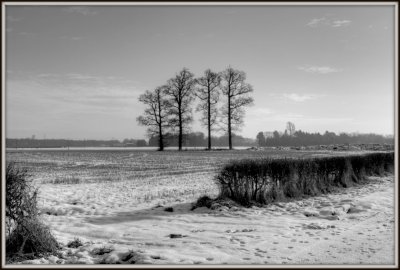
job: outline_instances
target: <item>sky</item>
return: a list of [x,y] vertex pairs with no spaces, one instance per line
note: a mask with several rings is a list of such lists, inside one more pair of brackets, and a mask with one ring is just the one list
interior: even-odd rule
[[[38,139],[49,138],[78,139],[103,139],[146,138],[146,127],[138,125],[136,119],[146,108],[137,99],[142,93],[162,85],[185,67],[199,77],[209,68],[214,71],[222,71],[229,66],[247,73],[246,81],[253,86],[254,104],[247,108],[243,126],[238,134],[254,139],[259,131],[284,131],[287,121],[293,122],[297,130],[312,132],[348,132],[394,134],[395,50],[394,6],[372,5],[347,6],[343,5],[283,6],[262,5],[256,6],[235,6],[231,4],[222,6],[106,6],[30,5],[6,6],[5,42],[6,98],[6,138],[24,138],[34,136]],[[206,128],[201,126],[198,113],[194,113],[193,131],[206,132]]]

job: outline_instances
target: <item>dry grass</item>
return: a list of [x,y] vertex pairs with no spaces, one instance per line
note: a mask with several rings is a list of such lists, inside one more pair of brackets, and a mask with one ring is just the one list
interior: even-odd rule
[[52,234],[49,228],[39,220],[38,216],[37,199],[38,190],[34,188],[28,178],[27,170],[18,168],[14,163],[8,163],[6,170],[6,218],[7,222],[6,249],[6,260],[10,262],[42,256],[44,254],[54,254],[59,250],[59,245]]

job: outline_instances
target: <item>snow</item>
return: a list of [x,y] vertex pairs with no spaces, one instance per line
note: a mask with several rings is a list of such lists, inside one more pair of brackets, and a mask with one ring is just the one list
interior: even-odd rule
[[[40,198],[39,203],[42,218],[51,228],[58,241],[63,244],[62,256],[55,256],[22,262],[28,264],[97,264],[101,263],[136,264],[234,264],[279,265],[283,264],[306,265],[354,264],[387,265],[395,265],[395,229],[394,176],[370,177],[368,184],[342,189],[330,194],[271,204],[266,206],[246,208],[235,206],[220,206],[213,210],[203,207],[192,210],[192,203],[199,197],[177,196],[173,199],[161,198],[138,201],[135,196],[135,187],[130,181],[120,181],[113,183],[85,183],[69,185],[44,183],[40,187]],[[83,242],[83,246],[69,249],[66,244],[78,238]],[[173,207],[173,212],[165,211],[165,207]],[[154,192],[159,192],[160,187],[154,186]]]

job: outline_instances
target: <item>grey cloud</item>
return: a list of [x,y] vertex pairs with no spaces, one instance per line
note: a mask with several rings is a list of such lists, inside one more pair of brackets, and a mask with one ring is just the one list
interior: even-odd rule
[[17,22],[22,20],[22,18],[15,17],[10,15],[9,14],[6,18],[8,22]]
[[60,39],[73,40],[75,41],[84,39],[83,37],[77,36],[61,36]]

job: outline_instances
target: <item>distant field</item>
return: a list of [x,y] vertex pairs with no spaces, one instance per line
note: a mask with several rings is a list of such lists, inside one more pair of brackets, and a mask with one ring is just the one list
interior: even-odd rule
[[69,150],[61,149],[53,150],[49,149],[45,150],[7,150],[6,155],[7,162],[14,161],[19,167],[26,167],[37,185],[59,184],[63,185],[72,184],[76,185],[99,184],[108,185],[123,181],[128,181],[130,187],[134,188],[137,194],[135,198],[139,201],[148,201],[155,198],[196,197],[205,194],[216,195],[218,191],[213,179],[217,171],[230,160],[234,160],[246,158],[260,158],[264,157],[281,158],[300,158],[335,155],[354,154],[354,152],[312,151],[277,150],[253,151],[249,150],[219,151],[170,151],[160,152],[152,150],[136,150],[119,148],[121,149],[79,149]]

